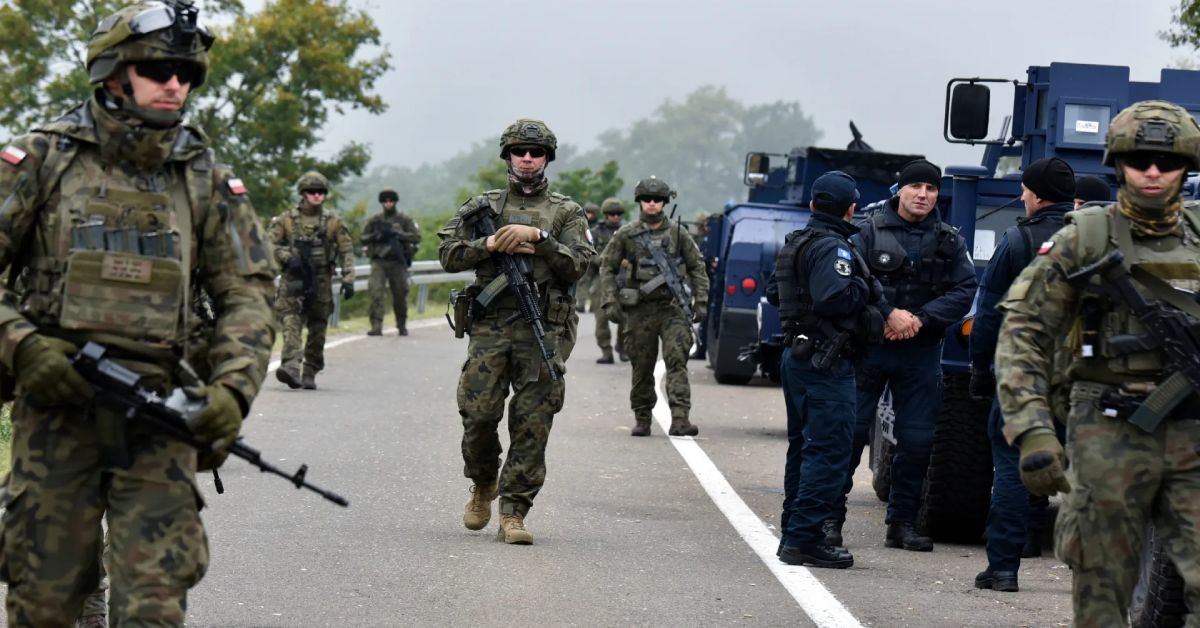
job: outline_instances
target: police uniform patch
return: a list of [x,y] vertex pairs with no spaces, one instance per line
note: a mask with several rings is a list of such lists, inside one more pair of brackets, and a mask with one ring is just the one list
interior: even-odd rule
[[27,152],[15,146],[9,145],[0,152],[0,159],[14,166],[17,166],[21,164],[27,156]]
[[840,275],[846,277],[851,276],[851,265],[847,260],[839,258],[834,261],[834,270]]
[[851,260],[852,258],[851,252],[847,249],[839,247],[837,250],[837,256],[842,259],[847,260]]
[[246,186],[240,178],[231,178],[226,182],[231,193],[237,195],[242,195],[246,194],[247,190]]
[[878,255],[878,261],[882,264],[886,264],[890,262],[891,258],[890,254],[883,252]]
[[1052,240],[1048,240],[1043,242],[1038,250],[1038,254],[1042,255],[1046,254],[1051,251],[1054,246],[1055,242]]

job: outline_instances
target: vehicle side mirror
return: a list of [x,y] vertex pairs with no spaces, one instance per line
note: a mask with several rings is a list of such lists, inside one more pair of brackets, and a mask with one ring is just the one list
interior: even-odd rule
[[744,173],[744,183],[749,186],[753,187],[761,185],[767,182],[770,169],[770,156],[764,153],[749,153],[746,158]]
[[971,141],[987,138],[990,109],[990,90],[988,86],[975,83],[964,83],[953,86],[949,115],[949,134],[955,139]]

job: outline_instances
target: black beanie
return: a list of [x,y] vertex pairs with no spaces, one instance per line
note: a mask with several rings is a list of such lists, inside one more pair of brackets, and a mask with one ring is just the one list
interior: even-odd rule
[[1021,182],[1038,197],[1044,200],[1056,203],[1073,201],[1075,197],[1075,178],[1073,170],[1068,163],[1058,157],[1052,157],[1038,160],[1032,163],[1023,171]]
[[1081,199],[1085,202],[1091,202],[1098,201],[1107,202],[1112,200],[1112,193],[1109,184],[1102,178],[1095,176],[1084,176],[1076,179],[1076,185],[1074,198]]
[[901,168],[898,179],[898,185],[901,187],[914,183],[927,183],[940,188],[941,172],[939,167],[924,159],[917,159],[906,164]]

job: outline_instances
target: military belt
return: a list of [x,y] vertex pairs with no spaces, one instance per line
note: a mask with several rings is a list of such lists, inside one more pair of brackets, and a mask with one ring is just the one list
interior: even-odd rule
[[[1120,385],[1113,385],[1088,381],[1077,381],[1072,384],[1071,393],[1071,401],[1089,401],[1095,403],[1104,416],[1130,421],[1150,396],[1151,392],[1130,392],[1129,387],[1154,386],[1153,382],[1126,384],[1124,388]],[[1177,420],[1184,419],[1200,419],[1200,394],[1191,393],[1169,413],[1159,419]]]

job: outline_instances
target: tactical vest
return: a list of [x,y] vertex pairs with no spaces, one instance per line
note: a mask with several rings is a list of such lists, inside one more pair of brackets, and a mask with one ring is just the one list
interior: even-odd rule
[[883,212],[876,212],[861,227],[873,231],[872,248],[866,256],[871,270],[882,284],[886,300],[895,307],[913,311],[945,293],[952,285],[951,274],[956,264],[959,245],[958,230],[942,221],[935,216],[929,219],[938,221],[938,231],[932,256],[923,251],[920,260],[911,260],[896,233],[901,227],[889,227],[884,225],[887,214]]
[[[1121,249],[1129,268],[1139,267],[1179,289],[1200,294],[1200,206],[1189,202],[1184,208],[1182,234],[1158,238],[1132,238],[1129,220],[1121,215],[1116,205],[1084,208],[1067,214],[1066,223],[1077,225],[1076,257],[1080,268],[1093,263],[1115,248]],[[1081,291],[1074,325],[1068,338],[1073,357],[1069,370],[1071,378],[1115,384],[1137,381],[1158,381],[1163,374],[1161,354],[1156,350],[1118,355],[1111,349],[1110,339],[1124,335],[1141,336],[1147,331],[1125,303],[1106,298],[1089,291]],[[1138,288],[1151,299],[1156,296],[1139,282]],[[1092,277],[1091,282],[1100,283],[1100,277]]]
[[[62,133],[65,128],[90,127],[91,117],[86,105],[42,129],[52,141],[39,173],[41,185],[37,199],[43,221],[34,227],[30,240],[23,247],[20,312],[47,334],[58,328],[71,337],[90,337],[130,350],[168,350],[180,354],[195,324],[190,309],[191,277],[198,251],[197,234],[211,202],[212,152],[206,149],[186,161],[173,157],[154,172],[134,172],[121,166],[106,167],[101,161],[99,147]],[[195,149],[190,131],[180,127],[172,155]]]
[[790,233],[786,236],[784,245],[777,254],[774,272],[778,290],[779,314],[785,331],[810,335],[817,334],[823,318],[814,313],[812,295],[808,279],[808,268],[799,271],[807,247],[823,238],[833,238],[850,251],[854,259],[854,271],[869,281],[871,276],[867,263],[847,239],[837,234],[807,228]]
[[323,209],[314,227],[308,224],[307,218],[298,207],[294,207],[280,220],[289,248],[295,250],[298,244],[311,246],[313,267],[317,274],[318,280],[325,281],[332,275],[338,256],[336,236],[342,228],[340,220],[330,212]]
[[1004,233],[1004,238],[1010,244],[1009,254],[1009,272],[1011,277],[1015,278],[1032,260],[1038,247],[1062,227],[1063,221],[1050,216],[1040,220],[1033,220],[1009,227]]
[[[665,281],[658,281],[659,285],[651,289],[645,285],[657,279],[662,273],[652,256],[651,252],[645,249],[639,236],[643,233],[648,234],[649,246],[662,248],[668,260],[676,264],[681,278],[687,279],[686,265],[682,259],[675,229],[669,225],[657,230],[651,230],[643,225],[640,230],[630,231],[629,241],[632,248],[628,259],[631,265],[631,271],[625,288],[638,289],[641,293],[639,302],[660,301],[668,301],[673,299]],[[690,237],[685,234],[679,237]]]
[[601,255],[608,244],[612,239],[615,232],[619,227],[614,227],[610,226],[606,223],[602,223],[592,228],[591,231],[593,238],[593,245],[597,256]]
[[[497,230],[508,224],[528,225],[553,233],[555,217],[566,208],[571,201],[569,197],[552,192],[536,200],[532,205],[525,205],[525,199],[509,194],[507,190],[499,189],[490,191],[476,198],[476,202],[488,204],[493,210],[492,220]],[[571,286],[558,284],[550,267],[542,256],[529,256],[533,278],[538,287],[543,309],[551,323],[561,324],[565,321],[558,305],[571,302]],[[485,290],[501,273],[489,257],[476,266],[476,286]],[[516,309],[516,300],[508,289],[489,298],[488,311]]]

